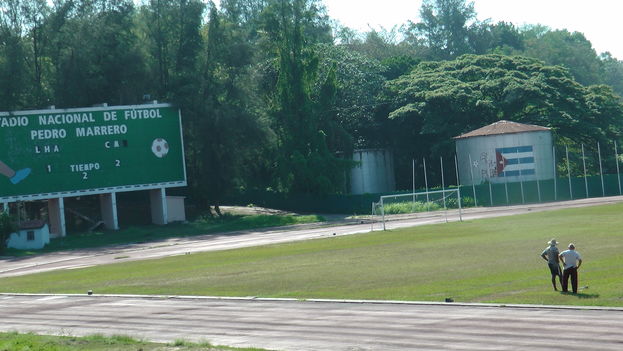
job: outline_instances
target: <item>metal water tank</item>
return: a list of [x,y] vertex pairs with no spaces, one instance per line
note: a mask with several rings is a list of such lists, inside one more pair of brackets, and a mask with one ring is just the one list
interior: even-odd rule
[[353,160],[359,164],[351,169],[350,184],[350,194],[378,193],[382,193],[394,191],[396,186],[395,181],[394,164],[393,155],[390,150],[382,149],[362,149],[353,151]]
[[545,127],[502,120],[476,130],[455,137],[456,143],[456,151],[459,170],[460,181],[462,185],[480,184],[487,181],[494,183],[514,182],[552,179],[554,175],[553,144],[551,130]]

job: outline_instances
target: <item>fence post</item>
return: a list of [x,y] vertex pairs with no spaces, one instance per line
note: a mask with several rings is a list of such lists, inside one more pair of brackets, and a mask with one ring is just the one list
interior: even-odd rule
[[622,194],[621,187],[620,172],[619,168],[618,155],[617,145],[616,140],[614,144],[615,146],[615,159],[617,172],[617,176],[619,191],[620,195]]
[[445,183],[443,165],[443,159],[441,155],[440,157],[440,165],[441,171],[442,189],[442,193],[444,208],[446,208],[445,191]]
[[375,207],[375,203],[373,200],[372,204],[371,215],[372,217],[370,223],[371,221],[371,232],[374,231],[374,223],[376,214]]
[[415,160],[413,157],[412,162],[412,176],[413,182],[412,180],[413,195],[412,208],[415,213],[415,202],[416,198],[415,191]]
[[472,167],[473,167],[471,156],[471,154],[468,154],[469,158],[469,164],[471,180],[473,192],[474,197],[475,207],[477,207],[477,198],[475,188],[474,180],[473,175],[473,171]]
[[510,205],[508,191],[508,180],[506,176],[504,178],[505,182],[504,184],[505,186],[505,190],[506,204],[509,205]]
[[590,197],[589,196],[588,189],[587,176],[585,160],[585,157],[584,146],[582,142],[582,156],[583,164],[584,176],[585,184],[586,198]]
[[600,144],[599,142],[597,143],[598,147],[598,155],[600,172],[602,191],[602,197],[605,197],[605,193],[604,182],[603,173],[601,156],[600,149]]
[[459,174],[458,165],[457,155],[455,153],[454,160],[455,165],[456,179],[457,183],[456,183],[458,188],[460,188],[461,185],[460,182]]
[[425,186],[427,194],[427,202],[430,202],[428,193],[428,189],[427,174],[425,158],[423,158],[424,175],[425,179]]
[[461,223],[462,221],[462,206],[461,202],[462,200],[460,192],[460,187],[458,187],[457,190],[458,202],[459,212],[459,216]]
[[386,229],[385,222],[384,205],[383,197],[381,197],[380,200],[381,210],[383,226],[383,230],[385,231]]
[[508,192],[508,178],[505,172],[501,172],[504,173],[504,182],[505,192],[506,202],[507,206],[510,205],[509,197]]
[[554,200],[557,201],[557,184],[556,165],[556,157],[555,146],[552,147],[553,151],[553,162],[554,188]]
[[[524,190],[523,183],[523,179],[521,167],[519,167],[519,175],[521,191],[522,200],[522,204],[525,204]],[[518,165],[520,166],[521,164],[521,160],[519,157],[518,153],[518,149],[516,149],[516,156],[518,161]]]
[[572,186],[570,172],[570,163],[569,159],[568,146],[566,145],[565,144],[566,152],[567,167],[568,173],[569,188],[570,194],[570,200],[574,199],[573,198],[572,191]]
[[535,175],[537,187],[538,198],[538,202],[540,203],[542,202],[540,186],[536,163],[535,161]]

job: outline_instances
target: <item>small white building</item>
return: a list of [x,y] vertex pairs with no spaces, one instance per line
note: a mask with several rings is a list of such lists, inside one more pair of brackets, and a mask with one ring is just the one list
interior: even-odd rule
[[8,240],[7,247],[24,250],[31,249],[40,249],[50,242],[50,235],[49,228],[46,222],[42,220],[30,220],[32,221],[21,222],[18,231],[11,234]]
[[542,180],[554,178],[553,142],[550,128],[502,120],[456,137],[456,151],[459,169],[460,183],[464,185],[480,184],[484,182],[497,183]]

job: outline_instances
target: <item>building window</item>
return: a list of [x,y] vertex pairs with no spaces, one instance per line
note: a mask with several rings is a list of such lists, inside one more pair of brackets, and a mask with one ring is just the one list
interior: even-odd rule
[[27,240],[30,241],[34,241],[35,239],[35,232],[33,231],[27,231]]

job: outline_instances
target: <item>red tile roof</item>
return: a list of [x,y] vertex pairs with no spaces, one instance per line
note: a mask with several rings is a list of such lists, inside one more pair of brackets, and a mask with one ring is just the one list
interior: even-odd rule
[[23,221],[19,223],[19,229],[22,230],[33,229],[37,229],[43,227],[46,223],[45,221],[41,220],[30,220],[28,221]]
[[525,124],[510,121],[502,120],[483,127],[461,135],[454,138],[455,139],[470,138],[468,137],[483,136],[495,135],[504,134],[509,134],[525,132],[544,131],[548,131],[551,129],[549,128],[535,125]]

